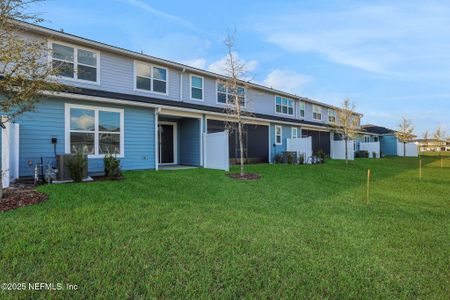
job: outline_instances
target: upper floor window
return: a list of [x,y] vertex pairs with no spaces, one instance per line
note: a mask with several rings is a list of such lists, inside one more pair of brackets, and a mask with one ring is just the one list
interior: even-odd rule
[[156,93],[167,94],[167,83],[168,71],[166,68],[155,66],[145,63],[139,62],[135,62],[135,78],[136,76],[135,85],[135,89],[140,90],[147,91],[151,91]]
[[97,83],[98,81],[98,69],[99,54],[98,52],[76,47],[58,43],[52,43],[52,67],[58,71],[58,75],[66,78]]
[[314,105],[313,106],[313,119],[318,120],[322,120],[322,108],[320,106]]
[[336,111],[331,109],[329,109],[328,112],[328,119],[330,123],[336,123]]
[[66,153],[76,153],[81,152],[85,154],[101,156],[107,154],[115,154],[123,157],[124,142],[123,132],[123,109],[118,109],[78,105],[66,104]]
[[306,117],[305,116],[305,111],[306,107],[305,102],[300,102],[299,105],[299,116],[302,118]]
[[204,89],[203,86],[203,77],[192,75],[191,76],[191,99],[198,100],[203,100]]
[[276,112],[279,113],[284,114],[293,115],[294,110],[293,108],[294,100],[279,96],[277,96],[275,97],[276,101]]
[[235,102],[235,101],[234,97],[237,95],[241,104],[244,108],[246,104],[245,99],[245,88],[240,86],[237,87],[237,91],[233,91],[232,87],[227,87],[223,84],[218,82],[217,87],[217,101],[218,103],[227,104],[231,104]]

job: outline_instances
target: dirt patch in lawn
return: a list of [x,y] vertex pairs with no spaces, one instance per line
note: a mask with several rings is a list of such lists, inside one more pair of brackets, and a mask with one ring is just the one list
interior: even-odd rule
[[21,183],[17,183],[8,188],[4,189],[4,194],[2,199],[0,199],[0,212],[12,210],[25,206],[36,204],[44,201],[48,199],[48,195],[44,194],[40,192],[36,191],[34,185],[25,184]]
[[261,176],[260,174],[252,173],[246,173],[243,175],[242,176],[238,173],[227,173],[229,174],[225,174],[229,177],[236,180],[258,180],[262,177]]

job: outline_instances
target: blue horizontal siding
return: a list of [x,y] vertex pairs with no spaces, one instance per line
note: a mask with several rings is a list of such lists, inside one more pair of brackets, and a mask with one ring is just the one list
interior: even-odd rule
[[389,136],[381,136],[380,139],[380,147],[381,155],[396,156],[397,154],[397,139],[396,137],[392,135],[387,135]]
[[200,119],[184,118],[179,123],[179,137],[180,145],[179,143],[180,155],[180,163],[186,165],[201,165],[200,156],[200,151],[201,145],[200,138]]
[[[65,120],[65,114],[64,107],[65,103],[88,105],[101,107],[120,108],[124,108],[124,158],[121,158],[121,165],[123,170],[144,169],[151,169],[155,168],[155,133],[155,127],[154,110],[147,108],[115,105],[104,103],[100,103],[84,101],[76,101],[68,99],[47,99],[40,102],[34,112],[28,112],[19,117],[16,122],[20,124],[20,157],[19,168],[20,176],[32,176],[34,172],[34,165],[40,161],[40,157],[44,157],[44,163],[51,162],[54,164],[54,150],[51,141],[51,137],[55,137],[59,140],[56,146],[56,154],[63,154],[65,150],[65,134],[64,130]],[[88,162],[90,173],[103,172],[103,159],[99,158],[90,158]]]
[[[292,137],[291,136],[291,128],[294,126],[280,125],[282,128],[282,144],[280,145],[275,145],[275,126],[279,124],[271,124],[270,126],[270,130],[271,154],[272,158],[271,161],[273,162],[276,155],[278,154],[282,154],[282,152],[286,151],[287,147],[287,139]],[[296,127],[298,131],[298,137],[302,137],[302,132],[300,127]]]

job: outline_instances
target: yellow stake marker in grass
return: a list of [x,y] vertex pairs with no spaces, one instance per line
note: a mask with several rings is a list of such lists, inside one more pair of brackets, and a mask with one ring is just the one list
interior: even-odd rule
[[422,161],[420,158],[419,163],[419,180],[421,180],[422,176]]
[[369,202],[369,197],[370,183],[370,179],[371,173],[370,169],[368,169],[367,178],[367,189],[366,204],[370,203]]

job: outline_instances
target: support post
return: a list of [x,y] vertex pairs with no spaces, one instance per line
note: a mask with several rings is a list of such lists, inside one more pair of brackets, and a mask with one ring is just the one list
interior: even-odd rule
[[366,200],[366,204],[369,204],[370,188],[370,181],[371,173],[370,169],[368,169],[367,176],[367,191]]
[[422,176],[422,159],[419,159],[419,180],[421,180]]

